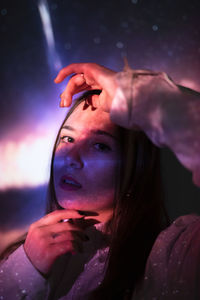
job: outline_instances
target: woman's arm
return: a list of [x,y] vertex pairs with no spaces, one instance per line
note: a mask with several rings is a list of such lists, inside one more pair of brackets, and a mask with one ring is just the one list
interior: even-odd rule
[[[63,220],[73,219],[73,221],[84,218],[77,211],[67,210],[57,210],[46,215],[42,218],[31,225],[26,238],[25,243],[21,246],[5,259],[1,261],[0,268],[0,299],[11,300],[20,300],[24,299],[31,300],[44,300],[50,290],[47,278],[50,274],[52,268],[57,259],[66,253],[73,253],[79,251],[79,247],[82,242],[87,240],[83,232],[83,228],[70,222],[64,222]],[[84,228],[90,226],[85,221],[86,224]]]
[[47,291],[46,281],[42,275],[35,269],[27,257],[24,251],[23,244],[18,249],[13,252],[8,258],[0,263],[0,299],[11,300],[9,299],[18,300],[24,299],[31,300],[36,299],[41,300],[45,299]]
[[166,146],[171,149],[182,164],[193,173],[193,182],[200,187],[200,94],[190,89],[176,85],[165,73],[161,73],[141,71],[132,72],[121,72],[116,75],[118,86],[116,93],[111,106],[111,119],[118,124],[128,128],[133,128],[137,126],[146,133],[153,143],[159,146]]
[[69,80],[67,87],[61,96],[61,106],[71,106],[72,96],[78,92],[90,89],[102,89],[100,96],[95,95],[94,100],[94,105],[102,107],[105,111],[109,112],[113,122],[124,127],[143,130],[154,143],[159,146],[167,146],[172,150],[182,164],[193,173],[193,180],[196,185],[200,186],[200,94],[190,89],[175,84],[165,73],[146,70],[133,70],[128,67],[122,72],[117,73],[98,65],[89,63],[85,64],[71,64],[60,71],[55,81],[57,83],[61,82],[64,78],[72,74],[76,74]]

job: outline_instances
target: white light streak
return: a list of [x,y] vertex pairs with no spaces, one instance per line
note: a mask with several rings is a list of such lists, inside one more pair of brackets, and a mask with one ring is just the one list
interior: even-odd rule
[[50,61],[53,62],[54,67],[56,71],[60,69],[61,69],[62,65],[60,60],[56,52],[55,46],[55,42],[52,24],[51,20],[50,13],[48,6],[48,4],[46,0],[39,0],[38,5],[38,7],[42,23],[44,33],[47,43],[48,53]]

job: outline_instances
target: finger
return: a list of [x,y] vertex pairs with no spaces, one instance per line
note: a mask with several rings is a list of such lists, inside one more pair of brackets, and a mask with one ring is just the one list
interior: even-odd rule
[[89,240],[89,237],[84,233],[80,231],[72,230],[73,231],[68,231],[58,232],[56,233],[54,232],[50,234],[48,239],[50,244],[52,244],[64,241],[72,241],[76,240],[80,242],[85,242]]
[[44,234],[45,234],[49,232],[53,232],[57,233],[68,230],[68,231],[71,230],[82,230],[77,224],[73,224],[68,221],[69,222],[61,222],[54,224],[39,226],[42,227]]
[[81,242],[75,241],[64,241],[57,243],[50,246],[51,252],[55,258],[61,255],[69,252],[73,254],[75,254],[77,252],[83,252],[83,247]]
[[64,91],[61,95],[61,101],[60,106],[63,107],[70,106],[72,102],[72,97],[76,94],[80,92],[89,90],[94,89],[100,89],[102,88],[98,85],[97,85],[95,81],[84,76],[84,74],[76,74],[78,75],[74,75],[69,81]]
[[89,88],[89,86],[87,85],[84,77],[83,74],[78,74],[74,76],[73,76],[69,81],[67,85],[65,90],[64,91],[61,96],[61,105],[66,106],[70,106],[72,102],[72,97],[73,95]]
[[70,95],[64,93],[66,93],[65,91],[61,94],[60,99],[61,97],[60,106],[61,107],[69,107],[72,103],[72,99],[73,95],[74,95],[81,92],[86,91],[91,89],[87,84],[83,84],[83,85],[77,88],[75,92]]
[[70,219],[75,218],[73,219],[79,218],[83,218],[83,216],[82,215],[77,212],[79,211],[71,210],[56,210],[46,215],[42,218],[36,222],[31,225],[31,227],[43,226],[48,225],[55,224],[65,219]]
[[100,223],[99,221],[94,218],[89,218],[87,219],[83,218],[81,219],[76,219],[74,222],[75,225],[84,230],[89,227],[94,226],[96,224]]
[[67,66],[62,69],[61,70],[58,74],[56,78],[54,80],[55,83],[59,83],[61,82],[68,76],[75,73],[77,74],[84,73],[85,69],[85,65],[91,65],[88,63],[73,63],[75,64],[71,64]]
[[71,232],[74,238],[74,240],[78,240],[76,239],[84,241],[89,241],[89,236],[83,232],[81,231],[73,231]]
[[90,82],[90,79],[95,80],[96,76],[97,76],[103,73],[104,75],[114,73],[116,73],[111,70],[94,63],[74,63],[76,64],[71,64],[67,66],[60,71],[57,76],[54,80],[55,83],[59,83],[63,81],[67,76],[74,74],[84,74],[87,83],[88,85],[88,78]]
[[101,104],[99,99],[99,95],[94,95],[96,94],[92,95],[88,97],[87,98],[87,103],[93,107],[93,108],[97,108],[100,107],[100,103]]
[[70,95],[66,94],[66,95],[62,93],[60,97],[61,99],[60,103],[60,107],[69,107],[72,103],[72,99],[73,95],[74,95],[81,92],[86,91],[91,89],[85,84],[84,85],[78,88],[77,88],[76,92],[75,92]]
[[66,241],[70,241],[74,240],[72,233],[69,231],[64,231],[66,232],[61,232],[57,233],[53,232],[50,234],[48,238],[49,244],[54,244]]
[[61,241],[63,242],[56,243],[50,246],[51,254],[52,256],[57,257],[63,254],[70,252],[70,253],[74,253],[75,251],[74,246],[72,241]]
[[80,210],[77,211],[83,216],[88,217],[92,217],[99,216],[99,213],[98,213],[94,211]]
[[59,83],[64,80],[67,76],[74,74],[83,73],[84,67],[85,64],[79,63],[77,64],[71,64],[65,67],[60,70],[57,76],[54,80],[55,83]]

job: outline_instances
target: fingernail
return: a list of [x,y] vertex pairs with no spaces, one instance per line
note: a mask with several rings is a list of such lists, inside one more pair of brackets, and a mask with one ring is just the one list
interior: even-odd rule
[[67,105],[67,99],[65,97],[63,100],[63,106],[66,107]]
[[61,106],[59,107],[64,107],[63,102],[63,100],[61,100],[59,104]]
[[86,212],[84,211],[77,210],[79,211],[77,212],[81,215],[86,216]]

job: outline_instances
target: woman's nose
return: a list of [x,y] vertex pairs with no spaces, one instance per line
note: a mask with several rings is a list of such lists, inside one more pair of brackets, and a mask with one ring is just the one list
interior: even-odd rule
[[79,169],[83,168],[84,164],[81,156],[79,147],[77,146],[75,146],[71,148],[66,154],[65,159],[66,167],[71,169]]

